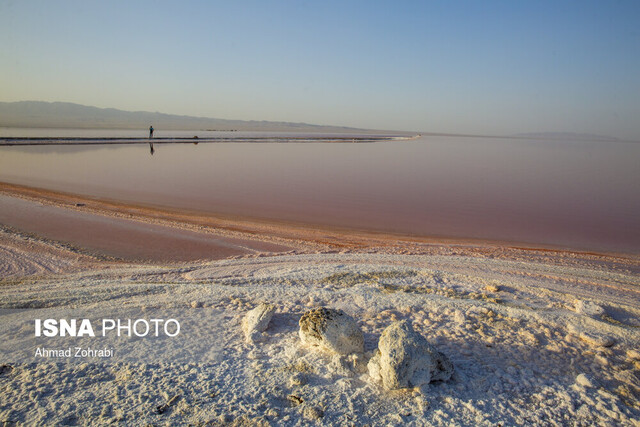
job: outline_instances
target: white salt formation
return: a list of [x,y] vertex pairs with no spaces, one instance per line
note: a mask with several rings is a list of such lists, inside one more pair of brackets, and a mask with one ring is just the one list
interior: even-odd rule
[[604,308],[592,302],[588,301],[581,300],[577,300],[575,304],[575,309],[577,313],[583,314],[587,316],[596,318],[602,316],[605,312]]
[[304,344],[321,347],[323,349],[343,355],[347,355],[353,353],[363,353],[364,349],[364,337],[361,330],[353,318],[340,310],[321,307],[304,313],[299,322],[299,335],[301,340]]
[[262,332],[267,328],[275,310],[274,306],[270,304],[260,303],[258,306],[248,312],[243,319],[242,326],[246,341],[250,343],[258,341],[262,338]]
[[385,329],[381,335],[376,353],[368,364],[369,374],[374,381],[382,382],[383,387],[390,390],[402,388],[417,387],[427,384],[432,381],[440,380],[444,381],[449,379],[453,372],[453,366],[446,356],[438,351],[421,335],[414,331],[410,323],[405,320],[394,323]]
[[[638,404],[640,349],[640,262],[633,258],[512,249],[456,246],[434,254],[350,253],[297,254],[231,259],[176,265],[125,265],[78,267],[74,252],[66,251],[70,261],[62,270],[32,268],[3,270],[3,266],[22,259],[34,242],[24,239],[15,245],[0,232],[0,306],[2,310],[0,356],[0,419],[20,425],[206,425],[231,424],[287,426],[291,425],[464,426],[559,425],[638,426],[640,412]],[[348,355],[311,351],[301,342],[299,321],[309,302],[333,301],[355,319],[366,338],[379,337],[393,321],[409,320],[413,329],[450,358],[455,366],[455,380],[421,386],[429,393],[393,393],[366,375],[369,360],[361,352]],[[69,363],[51,359],[33,363],[10,363],[12,355],[31,357],[25,350],[32,347],[34,308],[53,319],[69,318],[71,306],[78,317],[81,312],[96,318],[170,316],[179,319],[183,330],[178,337],[162,340],[162,347],[153,339],[121,339],[112,334],[115,355],[110,362],[87,359]],[[269,340],[248,349],[239,322],[262,301],[278,308],[263,334]],[[592,301],[606,309],[606,316],[595,318],[576,313],[576,300]],[[499,299],[487,294],[490,283],[500,287]],[[365,350],[374,350],[378,343],[365,340]],[[184,309],[195,300],[202,309]],[[41,254],[53,257],[61,247]],[[92,347],[99,338],[87,338],[86,343]],[[42,259],[29,260],[35,267]]]
[[576,378],[576,379],[575,383],[581,386],[586,387],[593,387],[593,384],[591,380],[585,374],[581,373]]
[[590,345],[594,347],[610,347],[615,344],[615,340],[611,337],[605,334],[596,333],[585,331],[579,332],[579,338]]

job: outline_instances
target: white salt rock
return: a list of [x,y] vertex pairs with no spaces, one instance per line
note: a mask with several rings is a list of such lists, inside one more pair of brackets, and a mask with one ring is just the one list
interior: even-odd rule
[[369,374],[374,381],[380,382],[388,390],[411,387],[418,387],[438,380],[447,381],[453,373],[453,366],[446,356],[438,351],[421,335],[414,331],[410,323],[405,320],[394,323],[385,329],[380,338],[377,352],[368,364]]
[[581,373],[576,378],[575,383],[581,386],[586,387],[593,387],[593,383],[592,382],[585,374]]
[[317,346],[329,351],[344,355],[352,353],[364,353],[364,337],[361,330],[353,318],[340,310],[321,307],[304,313],[299,322],[299,335],[302,342],[308,345]]
[[247,342],[253,342],[259,340],[263,331],[267,328],[275,310],[274,305],[262,303],[248,312],[243,319],[242,324],[243,331]]
[[297,372],[292,375],[289,379],[289,384],[291,387],[296,386],[301,386],[307,383],[307,379],[306,375],[300,372]]
[[579,332],[579,338],[589,344],[596,347],[611,347],[615,342],[614,338],[607,335],[599,334],[585,331]]
[[318,420],[324,417],[324,411],[320,408],[316,406],[308,405],[305,404],[305,406],[303,410],[303,417],[308,420],[312,421],[314,420]]
[[577,300],[574,306],[577,313],[585,315],[591,317],[599,317],[606,313],[605,312],[604,308],[592,302],[589,301]]

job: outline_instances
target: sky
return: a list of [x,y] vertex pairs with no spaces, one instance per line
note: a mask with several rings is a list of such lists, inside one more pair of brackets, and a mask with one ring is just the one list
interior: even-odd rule
[[229,119],[286,121],[380,129],[505,135],[523,132],[578,132],[640,140],[640,2],[634,1],[332,1],[64,1],[0,0],[0,101],[40,100],[69,102],[134,111],[149,111]]

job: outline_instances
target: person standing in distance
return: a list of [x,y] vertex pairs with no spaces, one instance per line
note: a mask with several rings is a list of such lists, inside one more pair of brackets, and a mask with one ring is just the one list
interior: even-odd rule
[[153,134],[154,130],[153,126],[150,126],[149,131],[149,138],[153,138]]

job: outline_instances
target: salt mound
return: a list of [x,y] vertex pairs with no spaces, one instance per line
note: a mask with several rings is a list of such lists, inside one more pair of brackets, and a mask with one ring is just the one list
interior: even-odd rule
[[581,300],[577,300],[575,304],[575,309],[577,313],[583,314],[590,317],[599,317],[606,313],[605,312],[604,308],[592,302],[588,301]]
[[305,344],[317,346],[336,353],[343,355],[354,353],[363,353],[364,349],[364,337],[361,330],[353,318],[340,310],[321,307],[304,313],[299,322],[300,327],[299,334],[301,341]]
[[262,303],[248,312],[243,319],[242,326],[246,341],[250,343],[259,340],[261,337],[261,333],[267,328],[275,310],[274,305]]
[[440,380],[444,381],[449,379],[453,372],[453,366],[446,356],[438,351],[421,335],[414,331],[410,323],[405,320],[394,323],[385,329],[380,338],[377,352],[368,363],[369,375],[376,381],[381,383],[387,389],[393,389],[422,386],[432,381]]

